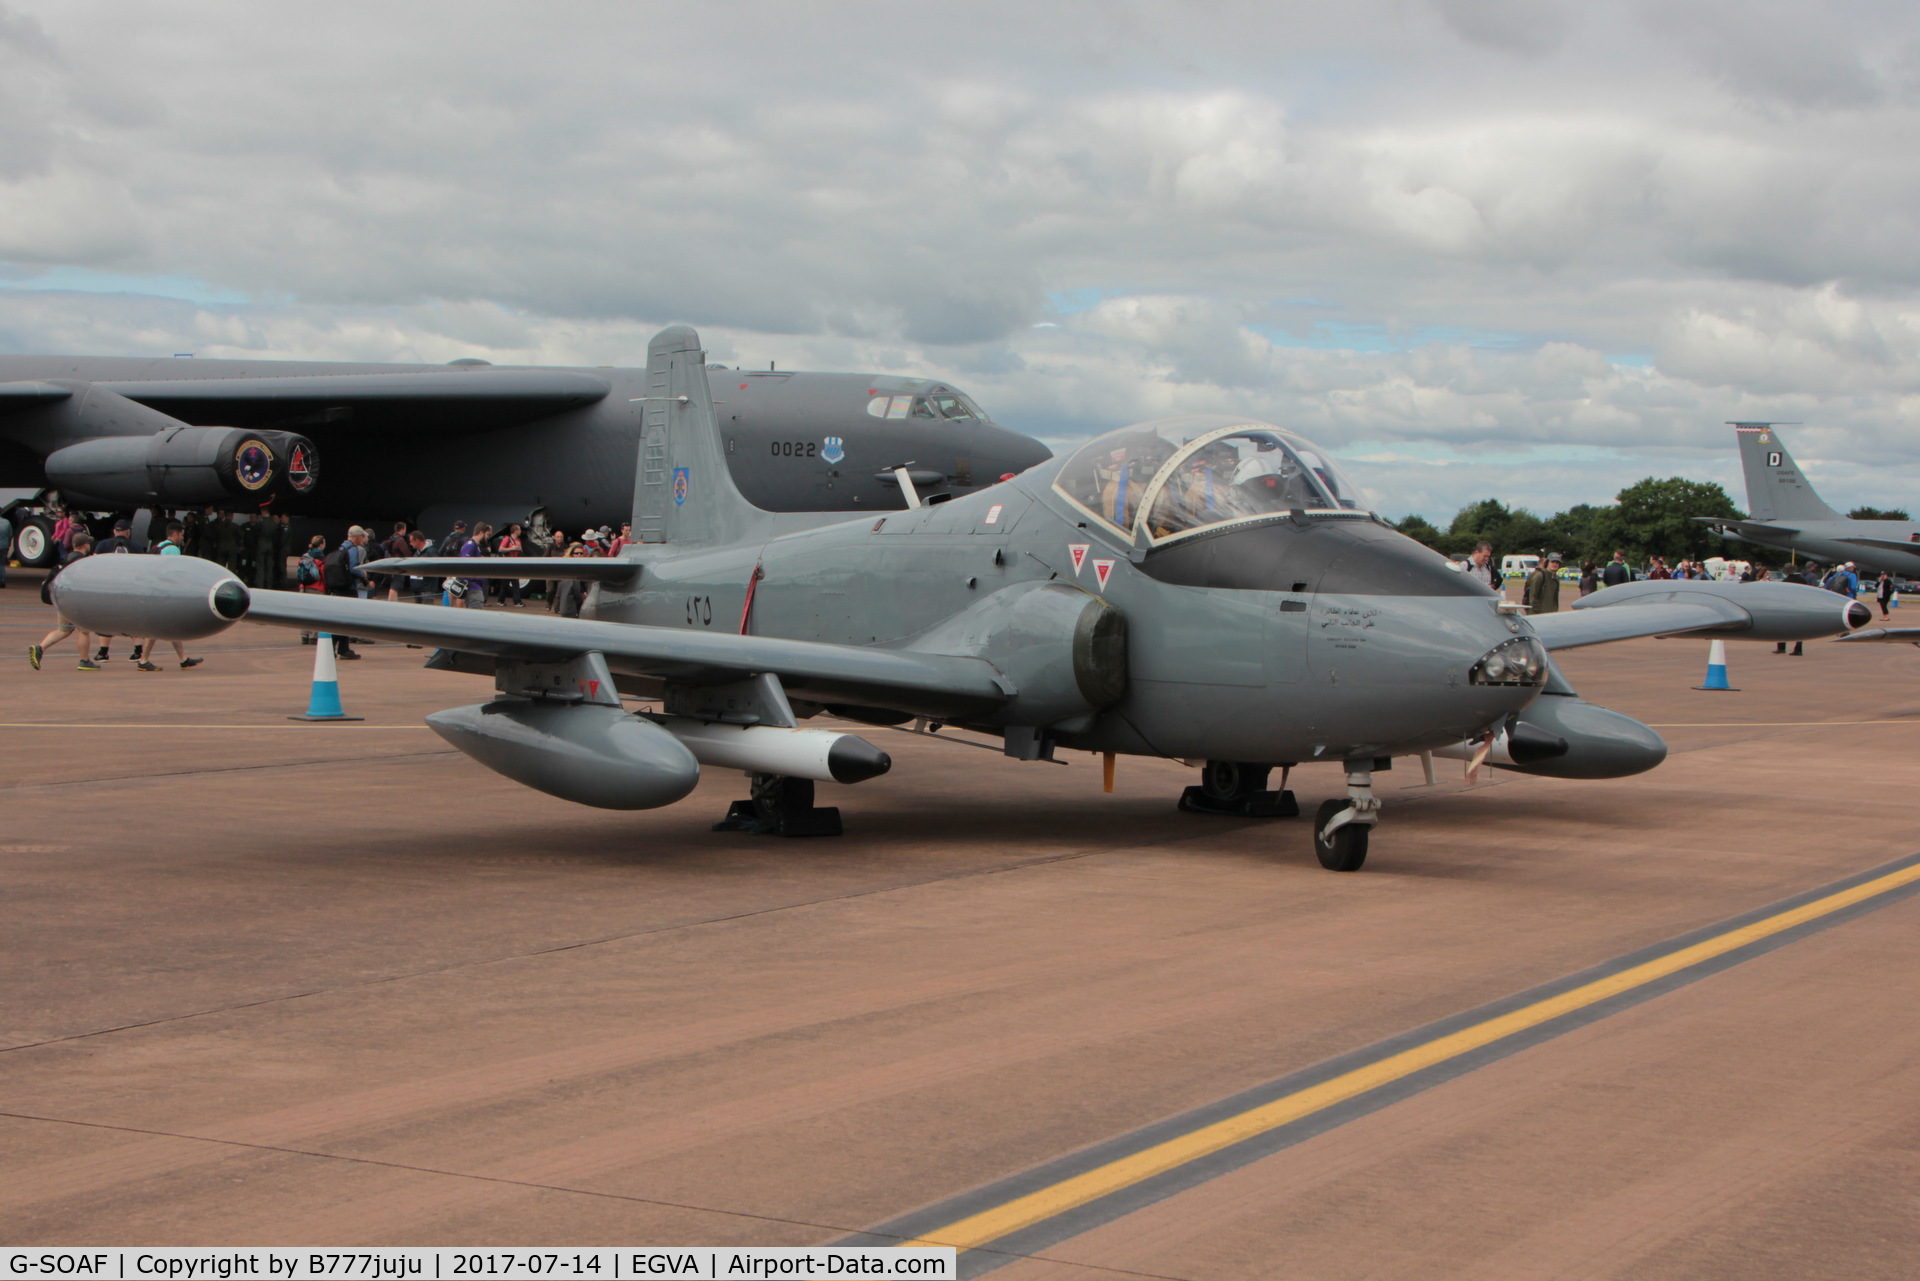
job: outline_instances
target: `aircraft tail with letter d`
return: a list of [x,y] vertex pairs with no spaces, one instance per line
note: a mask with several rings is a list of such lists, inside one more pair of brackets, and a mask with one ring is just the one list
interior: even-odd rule
[[1822,500],[1792,458],[1778,434],[1775,423],[1740,422],[1735,425],[1744,471],[1750,518],[1755,521],[1786,520],[1838,520],[1844,517]]

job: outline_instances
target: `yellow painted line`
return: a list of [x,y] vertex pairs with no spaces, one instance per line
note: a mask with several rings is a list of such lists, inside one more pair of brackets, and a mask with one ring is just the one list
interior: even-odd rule
[[935,1230],[905,1244],[975,1248],[1431,1067],[1905,885],[1920,881],[1920,863],[1735,929],[1664,956],[1415,1047],[1219,1121]]
[[[17,729],[104,730],[275,730],[298,731],[329,722],[305,722],[298,724],[178,724],[156,723],[0,723],[0,728]],[[391,730],[412,731],[430,729],[425,725],[370,725],[358,723],[340,723],[335,727],[360,730]]]

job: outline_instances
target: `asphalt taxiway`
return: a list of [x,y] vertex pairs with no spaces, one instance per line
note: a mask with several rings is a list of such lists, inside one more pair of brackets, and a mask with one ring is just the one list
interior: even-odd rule
[[[845,838],[789,841],[707,831],[743,783],[717,773],[683,804],[642,815],[587,811],[498,780],[423,729],[425,712],[486,697],[487,681],[419,670],[421,651],[374,645],[340,673],[352,725],[301,725],[312,653],[280,632],[242,627],[207,644],[205,667],[140,674],[119,650],[104,673],[77,673],[68,648],[35,674],[22,657],[49,613],[18,586],[0,594],[0,954],[0,1237],[10,1243],[810,1243],[889,1234],[971,1244],[967,1269],[1007,1277],[1908,1276],[1920,1246],[1920,872],[1912,795],[1920,777],[1920,650],[1816,644],[1799,660],[1731,645],[1735,694],[1698,693],[1705,643],[1637,641],[1562,656],[1581,693],[1662,727],[1673,754],[1656,772],[1620,782],[1555,782],[1505,774],[1469,789],[1452,761],[1429,790],[1406,761],[1379,780],[1387,811],[1361,874],[1320,870],[1302,820],[1228,820],[1176,812],[1183,767],[1122,759],[1109,796],[1094,758],[1024,765],[974,747],[873,730],[897,762],[889,776],[821,797],[844,808]],[[1293,781],[1307,812],[1340,783],[1335,770],[1302,768]]]

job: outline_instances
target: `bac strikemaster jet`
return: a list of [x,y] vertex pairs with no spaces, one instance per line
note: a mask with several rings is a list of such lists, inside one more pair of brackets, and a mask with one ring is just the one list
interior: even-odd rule
[[[427,667],[493,674],[495,697],[427,718],[440,735],[497,773],[579,803],[626,810],[666,806],[689,794],[703,764],[748,772],[753,785],[720,825],[800,835],[839,831],[838,810],[814,806],[815,782],[853,783],[886,773],[890,758],[854,733],[803,725],[817,715],[893,725],[917,718],[996,736],[1012,757],[1036,761],[1066,749],[1206,761],[1184,809],[1253,815],[1297,814],[1291,792],[1266,789],[1270,769],[1323,762],[1344,772],[1345,792],[1319,808],[1313,842],[1325,867],[1358,869],[1381,809],[1371,779],[1396,756],[1460,755],[1531,773],[1580,778],[1627,776],[1658,764],[1666,746],[1648,726],[1580,699],[1552,663],[1550,649],[1682,631],[1769,641],[1836,634],[1867,622],[1865,607],[1804,585],[1650,582],[1610,588],[1568,612],[1531,620],[1439,555],[1387,527],[1319,449],[1280,427],[1228,417],[1179,417],[1123,428],[1001,484],[947,501],[884,514],[766,513],[743,500],[727,470],[696,333],[674,326],[650,344],[633,524],[648,539],[613,560],[513,560],[510,572],[594,582],[579,620],[246,589],[217,565],[191,558],[96,556],[74,564],[54,584],[59,609],[84,628],[190,640],[245,621],[436,646]],[[488,562],[427,560],[419,571],[485,574]],[[621,693],[658,701],[659,711],[627,712]]]
[[1750,513],[1748,521],[1711,517],[1695,517],[1728,537],[1780,550],[1790,550],[1805,558],[1831,564],[1852,561],[1864,568],[1920,578],[1920,522],[1877,519],[1859,520],[1846,517],[1823,501],[1798,467],[1778,433],[1776,423],[1734,423],[1742,460]]

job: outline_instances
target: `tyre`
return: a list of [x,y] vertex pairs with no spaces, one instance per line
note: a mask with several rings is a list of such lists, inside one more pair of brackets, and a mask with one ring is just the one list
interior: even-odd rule
[[1331,871],[1350,872],[1359,870],[1366,860],[1370,825],[1350,822],[1328,835],[1326,828],[1334,817],[1349,808],[1350,802],[1344,799],[1330,799],[1323,802],[1317,813],[1314,828],[1315,852],[1322,866]]
[[764,823],[775,824],[786,818],[806,815],[814,808],[815,788],[813,780],[775,775],[754,774],[751,783],[751,797],[756,814]]
[[1244,802],[1265,788],[1272,767],[1242,762],[1209,760],[1202,770],[1202,793],[1208,800],[1225,805]]
[[53,522],[38,516],[30,516],[22,519],[16,530],[14,554],[25,568],[47,568],[53,564],[57,555],[57,548],[52,536]]

